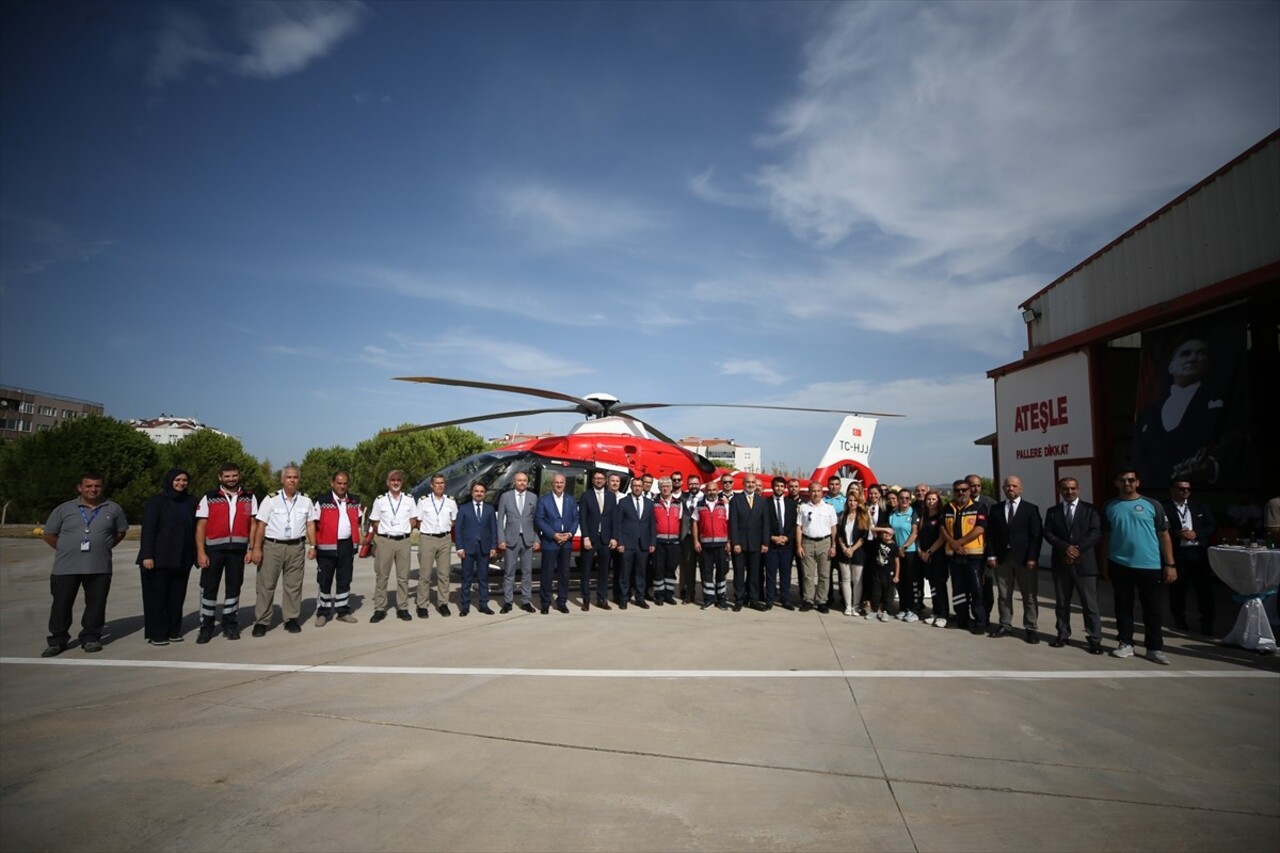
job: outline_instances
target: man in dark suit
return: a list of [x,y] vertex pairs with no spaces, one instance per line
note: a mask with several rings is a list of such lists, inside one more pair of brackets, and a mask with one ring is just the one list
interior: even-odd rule
[[1186,615],[1187,586],[1194,588],[1202,635],[1214,634],[1214,614],[1215,608],[1212,573],[1207,558],[1207,550],[1217,528],[1213,514],[1205,504],[1191,498],[1191,482],[1185,479],[1177,479],[1171,485],[1172,499],[1162,503],[1170,525],[1177,578],[1169,587],[1170,610],[1177,630],[1189,630]]
[[730,545],[734,563],[735,612],[740,611],[744,604],[762,612],[765,608],[761,598],[762,560],[768,550],[769,518],[766,503],[757,493],[759,480],[755,474],[748,473],[744,475],[744,491],[731,498],[729,510],[729,529]]
[[472,583],[478,584],[478,611],[486,615],[493,615],[494,611],[488,605],[488,561],[497,556],[498,532],[497,517],[493,507],[485,503],[486,487],[478,482],[473,484],[471,491],[472,501],[459,507],[456,525],[456,538],[457,552],[462,561],[462,583],[459,599],[460,616],[465,616],[469,613],[471,600],[470,596]]
[[582,610],[589,610],[591,598],[591,581],[593,573],[597,575],[595,591],[595,600],[598,607],[608,610],[608,581],[613,543],[613,520],[617,502],[616,495],[606,487],[605,472],[597,470],[592,474],[591,487],[581,497],[579,509],[582,548],[580,557],[582,582]]
[[788,495],[786,478],[774,477],[772,481],[772,497],[767,500],[768,526],[768,550],[764,557],[764,608],[769,609],[776,603],[785,610],[796,609],[790,602],[791,572],[795,549],[794,534],[797,524],[797,503]]
[[535,517],[536,505],[535,497],[527,492],[528,474],[521,472],[513,476],[514,488],[502,494],[498,502],[498,526],[502,535],[498,548],[504,555],[504,572],[502,613],[510,613],[513,605],[515,576],[517,565],[520,569],[521,591],[521,608],[527,612],[533,612],[531,601],[531,574],[533,553],[540,550],[540,545],[535,529]]
[[639,476],[631,480],[631,494],[619,499],[615,512],[614,535],[622,560],[621,568],[619,605],[620,609],[626,609],[628,590],[634,586],[636,606],[647,610],[649,606],[645,600],[645,572],[648,555],[654,552],[656,543],[656,523],[652,503],[644,493],[643,481]]
[[1079,596],[1089,653],[1096,655],[1104,654],[1101,644],[1101,621],[1097,595],[1097,582],[1099,571],[1096,549],[1102,534],[1101,515],[1095,506],[1079,499],[1079,484],[1075,478],[1065,477],[1057,485],[1062,500],[1046,510],[1042,533],[1052,550],[1051,564],[1055,596],[1056,638],[1049,644],[1056,649],[1065,646],[1070,635],[1071,600],[1074,592]]
[[566,477],[562,474],[554,474],[552,482],[552,491],[542,496],[537,505],[535,523],[542,540],[542,557],[540,579],[541,614],[548,614],[552,601],[552,581],[553,571],[556,579],[555,594],[555,606],[560,613],[569,613],[567,603],[569,583],[569,567],[572,555],[574,534],[579,525],[579,515],[577,505],[572,495],[566,493]]
[[1021,498],[1022,484],[1018,476],[1007,476],[1002,485],[1006,499],[995,506],[989,516],[986,543],[987,568],[995,573],[998,595],[999,625],[990,631],[989,637],[1012,636],[1013,594],[1015,582],[1021,594],[1025,640],[1028,644],[1038,644],[1038,560],[1042,542],[1042,522],[1038,506]]

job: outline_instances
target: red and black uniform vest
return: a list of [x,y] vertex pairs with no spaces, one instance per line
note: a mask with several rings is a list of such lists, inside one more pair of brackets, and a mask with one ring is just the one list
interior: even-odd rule
[[727,543],[729,527],[728,514],[728,504],[722,500],[718,500],[713,503],[705,501],[699,505],[697,518],[698,530],[698,541],[703,544],[715,545]]
[[[316,530],[316,547],[318,551],[333,551],[337,550],[339,522],[341,507],[331,490],[314,500],[319,514]],[[348,492],[346,509],[350,524],[352,544],[358,543],[361,511],[360,499],[354,494]]]
[[681,502],[673,498],[669,507],[665,507],[660,499],[653,502],[657,538],[664,540],[679,540],[682,514],[682,506]]
[[234,519],[230,519],[228,510],[229,498],[219,487],[205,494],[208,511],[205,528],[205,547],[213,549],[244,549],[248,546],[253,518],[252,514],[254,498],[251,491],[242,488],[234,497]]

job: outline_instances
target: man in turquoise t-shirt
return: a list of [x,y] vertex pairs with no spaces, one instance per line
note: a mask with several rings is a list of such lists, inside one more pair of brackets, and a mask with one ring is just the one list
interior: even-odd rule
[[1149,660],[1162,665],[1170,663],[1163,651],[1162,621],[1163,615],[1162,583],[1172,583],[1177,578],[1167,517],[1160,503],[1139,495],[1140,482],[1136,470],[1126,468],[1115,478],[1118,496],[1107,504],[1104,513],[1102,549],[1107,554],[1110,579],[1112,583],[1119,645],[1110,654],[1116,658],[1133,657],[1134,605],[1135,592],[1141,606],[1145,629],[1144,642]]

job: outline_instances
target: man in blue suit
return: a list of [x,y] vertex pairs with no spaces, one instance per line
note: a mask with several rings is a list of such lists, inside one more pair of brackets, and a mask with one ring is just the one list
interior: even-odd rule
[[472,501],[459,507],[456,528],[457,552],[462,561],[462,582],[459,599],[460,615],[465,616],[469,613],[471,585],[478,582],[478,611],[486,615],[493,615],[494,611],[488,605],[488,561],[496,556],[498,539],[497,517],[493,507],[485,503],[486,487],[480,483],[474,483],[471,490]]
[[656,523],[652,503],[644,492],[643,480],[638,476],[631,481],[631,494],[619,499],[615,513],[614,532],[617,548],[622,557],[620,584],[619,609],[626,609],[628,592],[634,584],[636,606],[647,610],[649,606],[644,598],[647,557],[656,549]]
[[568,613],[567,602],[569,582],[569,567],[572,555],[574,536],[579,524],[578,508],[573,497],[566,493],[566,477],[562,474],[555,474],[552,483],[552,491],[539,499],[536,512],[535,523],[542,541],[542,556],[540,582],[541,614],[548,614],[552,601],[552,574],[554,570],[556,581],[556,609],[562,613]]
[[581,540],[582,610],[588,611],[591,598],[591,580],[593,573],[597,575],[595,597],[597,606],[606,610],[611,609],[608,600],[608,580],[613,534],[613,520],[617,504],[616,495],[606,487],[605,472],[597,470],[592,475],[591,487],[581,497],[579,510],[581,526]]

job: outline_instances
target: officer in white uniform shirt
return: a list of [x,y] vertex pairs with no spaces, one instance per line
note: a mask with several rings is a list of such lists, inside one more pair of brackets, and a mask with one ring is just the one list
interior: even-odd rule
[[417,614],[421,619],[429,616],[429,589],[434,578],[437,595],[437,611],[442,616],[449,616],[451,612],[448,604],[450,592],[450,563],[452,551],[451,534],[459,510],[454,499],[445,494],[446,479],[438,474],[431,478],[431,491],[419,499],[417,506],[419,537],[419,580],[417,588]]
[[313,506],[309,497],[299,493],[300,469],[291,464],[283,469],[281,475],[282,490],[270,493],[261,501],[255,519],[253,552],[261,556],[256,578],[255,623],[251,635],[256,638],[264,636],[271,625],[275,590],[278,583],[283,579],[281,607],[285,630],[295,634],[301,632],[300,615],[307,543],[315,543],[315,524],[310,519]]
[[411,569],[411,547],[410,536],[412,529],[418,525],[417,505],[412,496],[403,492],[404,473],[397,469],[387,474],[388,491],[375,499],[369,515],[371,533],[376,537],[374,613],[369,621],[376,623],[385,619],[388,606],[387,588],[391,566],[395,566],[397,578],[397,596],[395,604],[398,618],[404,621],[412,621],[408,608],[408,586]]

